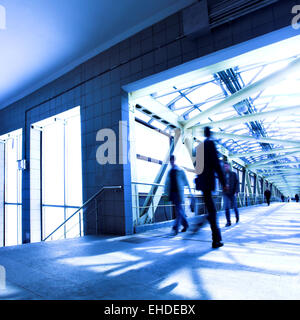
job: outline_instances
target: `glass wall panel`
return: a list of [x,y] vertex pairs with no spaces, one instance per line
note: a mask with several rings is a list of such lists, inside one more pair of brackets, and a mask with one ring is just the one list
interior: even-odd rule
[[22,171],[18,167],[18,160],[22,160],[22,130],[20,129],[9,133],[0,137],[0,138],[4,143],[4,191],[5,195],[4,200],[4,215],[3,219],[4,223],[0,226],[4,229],[0,232],[3,236],[2,243],[6,246],[21,244],[22,240],[21,220],[22,200]]
[[[82,170],[81,147],[81,131],[80,108],[78,107],[53,117],[42,121],[34,125],[41,127],[42,133],[42,193],[43,217],[42,221],[44,238],[48,236],[53,231],[82,205]],[[51,237],[52,240],[64,237],[71,237],[78,236],[80,232],[79,224],[73,228],[74,225],[73,220],[80,220],[77,214],[76,218],[72,219],[62,228]],[[70,233],[66,231],[72,229]]]
[[42,153],[43,191],[43,203],[46,204],[64,205],[64,136],[64,121],[56,121],[44,127],[42,135],[43,143]]
[[18,169],[18,164],[17,160],[20,160],[22,157],[22,135],[21,131],[16,131],[18,132],[13,132],[8,135],[5,141],[5,173],[6,177],[5,182],[5,202],[10,203],[21,203],[21,173]]
[[[65,210],[62,206],[62,208],[58,207],[52,207],[44,206],[43,209],[43,238],[44,238],[52,232],[65,220]],[[64,237],[64,228],[59,229],[54,235],[50,237],[50,240],[55,240],[60,239]]]
[[19,205],[6,205],[5,212],[5,245],[7,246],[16,245],[21,243],[21,206]]
[[70,206],[82,206],[82,176],[81,174],[82,170],[81,147],[81,130],[80,117],[79,115],[66,120],[65,131],[66,146],[65,149],[65,174],[66,180],[65,184],[66,188],[66,204]]
[[[136,168],[138,180],[138,182],[147,183],[153,183],[155,178],[159,171],[161,166],[160,164],[148,162],[144,160],[136,159]],[[142,192],[148,192],[149,187],[140,185],[139,187],[139,191]]]
[[170,141],[169,137],[159,132],[145,126],[145,125],[135,122],[135,143],[136,153],[147,157],[151,157],[155,159],[163,161],[170,146]]
[[[82,235],[83,233],[83,229],[82,212],[79,213],[81,214],[77,214],[72,217],[66,224],[66,238],[71,238],[78,237],[79,235],[78,231],[79,229]],[[74,213],[76,209],[66,209],[66,218],[69,218]]]

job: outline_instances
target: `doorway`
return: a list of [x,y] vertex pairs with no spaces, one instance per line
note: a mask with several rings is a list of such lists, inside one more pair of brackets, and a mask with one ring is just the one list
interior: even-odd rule
[[[82,205],[82,169],[81,146],[81,131],[80,106],[65,112],[57,115],[34,124],[31,129],[36,142],[32,144],[32,149],[39,149],[39,162],[36,162],[37,169],[39,169],[40,188],[40,221],[41,237],[43,240]],[[82,222],[82,217],[79,213],[79,217],[75,217],[68,221],[64,227],[48,239],[52,240],[75,237],[81,234],[83,229]],[[33,216],[36,213],[32,212]]]
[[8,246],[17,245],[22,243],[22,172],[20,167],[19,169],[19,163],[22,158],[22,128],[4,135],[0,137],[0,151],[1,155],[0,168],[0,181],[1,185],[0,190],[1,195],[0,199],[3,204],[0,209],[0,215],[1,219],[0,228],[0,246]]

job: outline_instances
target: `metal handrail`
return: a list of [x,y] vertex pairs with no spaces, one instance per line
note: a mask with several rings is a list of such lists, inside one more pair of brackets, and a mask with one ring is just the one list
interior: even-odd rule
[[[131,184],[136,185],[153,186],[162,187],[166,186],[164,185],[166,184],[151,183],[147,183],[132,181],[134,182],[131,182]],[[195,187],[189,187],[191,188],[185,187],[185,189],[197,190],[196,189]]]
[[[148,209],[153,208],[153,198],[159,198],[165,196],[164,191],[162,193],[156,194],[151,193],[151,189],[148,194],[147,191],[141,192],[137,189],[133,191],[133,195],[136,199],[132,207],[136,213],[136,223],[138,224],[142,216],[140,214],[141,209]],[[238,192],[237,200],[239,207],[251,206],[263,203],[265,198],[263,194],[257,193],[253,194],[249,194],[246,192]],[[218,211],[223,209],[223,190],[216,190],[218,194],[212,196],[216,197],[215,204],[219,207]],[[150,205],[140,205],[139,197],[144,194],[152,198]],[[164,187],[164,184],[150,183],[133,181],[132,185],[140,186],[141,185],[151,187],[151,186]],[[156,208],[166,208],[173,207],[175,205],[163,202],[156,204]],[[187,198],[191,195],[202,200],[204,195],[196,193],[193,192],[185,195]],[[272,196],[270,201],[279,201],[278,197]],[[197,206],[204,207],[205,211],[205,203],[198,203]],[[184,205],[185,207],[189,208],[190,204],[186,202]],[[190,187],[191,190],[196,191],[195,187]],[[152,211],[153,216],[155,211]]]
[[[133,181],[132,184],[136,185],[153,186],[163,187],[165,186],[164,184],[150,183],[139,182]],[[258,193],[253,194],[249,194],[246,192],[238,192],[239,195],[246,196],[250,198],[260,197],[264,198],[264,194]],[[224,191],[222,189],[218,189],[214,191],[221,193],[219,195],[219,196],[223,196],[222,192]],[[270,197],[273,199],[280,200],[280,198],[275,196]],[[194,187],[190,187],[191,190],[196,190],[196,188]],[[164,193],[160,194],[162,195],[157,195],[159,196],[164,195]],[[185,189],[190,189],[187,187],[185,187]],[[203,195],[196,195],[200,197]]]
[[95,194],[90,198],[79,208],[68,218],[62,223],[52,232],[45,238],[41,240],[44,241],[45,241],[50,237],[58,230],[63,226],[73,217],[78,213],[86,206],[92,201],[96,199],[104,190],[111,189],[122,189],[122,186],[104,186]]

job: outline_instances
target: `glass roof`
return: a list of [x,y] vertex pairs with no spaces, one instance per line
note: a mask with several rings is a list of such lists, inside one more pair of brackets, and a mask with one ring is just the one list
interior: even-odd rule
[[[273,83],[263,90],[257,92],[237,104],[228,106],[206,117],[202,118],[200,124],[207,124],[235,117],[271,111],[293,106],[299,106],[291,111],[274,115],[266,114],[265,118],[245,123],[241,122],[228,124],[222,123],[212,129],[216,132],[247,136],[268,138],[282,140],[282,142],[270,143],[265,143],[240,139],[236,136],[234,139],[225,137],[216,138],[217,142],[227,148],[230,154],[254,153],[240,157],[246,165],[255,164],[252,170],[269,177],[268,181],[273,181],[283,193],[293,195],[300,190],[300,72],[293,72],[283,81]],[[241,89],[258,81],[287,66],[291,61],[300,58],[300,47],[291,51],[284,47],[266,61],[255,62],[247,65],[234,65],[230,68],[183,85],[181,87],[175,86],[170,90],[169,88],[158,92],[153,92],[150,96],[158,102],[167,107],[182,119],[188,120],[211,108]],[[139,112],[137,117],[156,126],[151,116]],[[170,127],[166,124],[155,120],[158,128],[165,131],[170,131]],[[267,151],[278,149],[290,149],[294,150],[290,152],[267,153]],[[288,163],[291,165],[281,166]],[[293,140],[297,143],[292,144]],[[280,176],[278,181],[278,173]]]

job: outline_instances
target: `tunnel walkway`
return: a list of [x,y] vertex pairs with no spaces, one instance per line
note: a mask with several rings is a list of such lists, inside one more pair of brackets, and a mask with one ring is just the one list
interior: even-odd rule
[[170,228],[162,228],[131,236],[121,237],[101,236],[97,237],[91,236],[76,239],[30,244],[0,249],[0,265],[4,266],[6,271],[6,289],[0,288],[0,299],[126,299],[130,300],[157,299],[203,299],[207,300],[232,299],[300,299],[300,203],[272,203],[270,207],[263,205],[240,209],[241,220],[237,225],[233,216],[231,228],[225,228],[224,212],[219,213],[219,220],[225,246],[216,250],[211,250],[211,234],[208,226],[203,227],[197,234],[181,233],[174,237],[170,236]]

